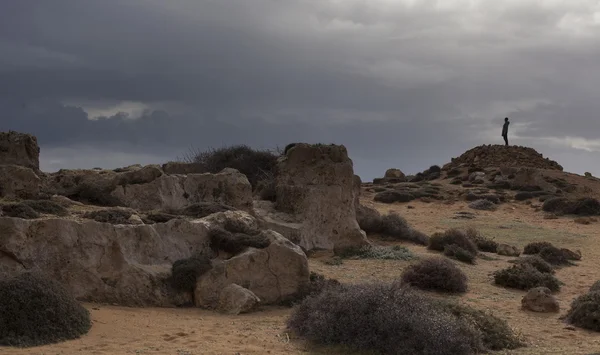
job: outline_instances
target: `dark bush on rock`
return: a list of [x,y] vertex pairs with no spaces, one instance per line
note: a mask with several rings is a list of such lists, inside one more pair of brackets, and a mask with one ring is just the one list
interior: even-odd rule
[[494,211],[497,209],[497,205],[495,203],[485,199],[480,199],[469,203],[468,207],[472,209],[479,210]]
[[550,273],[542,273],[532,266],[527,264],[517,264],[495,272],[494,275],[494,280],[495,284],[506,287],[525,290],[528,290],[535,287],[546,287],[552,291],[558,291],[560,288],[560,281]]
[[[513,348],[522,344],[511,344],[511,339],[503,339],[499,331],[501,327],[489,327],[496,320],[478,321],[476,317],[468,314],[477,311],[463,310],[459,306],[456,310],[399,283],[385,284],[374,284],[348,285],[328,289],[316,296],[308,298],[294,310],[288,322],[288,327],[297,334],[317,344],[332,345],[344,345],[356,350],[386,354],[396,354],[400,353],[441,355],[460,354],[469,355],[487,351],[486,345],[490,344],[499,348]],[[489,334],[496,334],[495,343],[489,340]]]
[[476,257],[476,255],[467,251],[461,247],[455,244],[452,244],[444,246],[444,255],[455,259],[459,261],[472,264]]
[[253,236],[259,234],[260,230],[257,225],[250,225],[241,220],[234,218],[227,218],[223,224],[223,228],[228,231],[232,233],[238,233],[245,234]]
[[541,250],[547,247],[553,247],[553,244],[544,241],[542,242],[535,242],[527,244],[524,248],[523,253],[524,254],[530,255],[535,254],[539,254]]
[[264,179],[257,182],[256,189],[256,193],[260,200],[266,201],[270,201],[275,202],[276,200],[276,184],[274,176],[272,179]]
[[593,331],[600,332],[600,292],[590,292],[580,296],[573,301],[566,317],[567,322],[575,326]]
[[553,265],[571,265],[564,252],[560,249],[556,247],[552,246],[547,246],[540,251],[539,256],[547,262]]
[[183,259],[175,261],[172,266],[172,272],[170,282],[173,288],[179,291],[188,292],[195,290],[197,278],[212,269],[211,259],[205,255],[199,254],[186,259]]
[[168,211],[172,214],[181,215],[197,218],[203,218],[212,214],[226,211],[235,210],[235,208],[233,207],[218,203],[204,202],[193,204],[182,209],[177,211]]
[[230,254],[236,255],[251,247],[261,249],[268,247],[270,244],[270,240],[268,237],[261,235],[255,235],[253,236],[241,233],[232,233],[222,228],[214,227],[209,230],[210,246],[213,251],[217,252],[221,250]]
[[29,206],[22,203],[15,203],[11,204],[3,205],[1,209],[3,215],[9,217],[27,219],[33,219],[41,217],[38,212],[37,212]]
[[0,345],[7,346],[29,347],[55,343],[78,338],[88,332],[91,327],[89,312],[75,300],[75,299],[62,285],[42,274],[27,272],[15,277],[0,280]]
[[55,202],[48,200],[26,200],[21,202],[30,207],[37,212],[47,214],[51,214],[59,216],[65,216],[68,212],[66,208]]
[[466,235],[466,233],[458,229],[453,229],[448,230],[443,233],[436,233],[430,237],[429,242],[428,249],[433,250],[440,251],[444,251],[445,246],[454,244],[460,247],[468,252],[472,254],[477,254],[477,247],[473,241]]
[[265,174],[274,176],[277,162],[278,155],[274,154],[270,151],[266,150],[257,150],[245,145],[235,145],[196,153],[193,158],[193,162],[198,164],[199,171],[209,173],[218,173],[226,168],[232,168],[237,170],[246,176],[254,189],[259,181],[265,181]]
[[155,223],[165,223],[173,219],[179,218],[178,217],[178,216],[166,213],[160,212],[155,212],[147,214],[146,218],[151,221]]
[[463,271],[451,261],[447,259],[439,257],[432,257],[420,261],[412,265],[405,269],[402,275],[402,281],[420,289],[454,293],[464,293],[467,289],[467,278]]
[[532,255],[520,258],[515,260],[509,261],[516,264],[527,264],[533,267],[537,270],[543,273],[548,273],[553,274],[555,271],[551,264],[547,262],[538,255]]
[[600,203],[597,199],[591,198],[583,198],[575,201],[570,205],[569,210],[565,213],[570,214],[584,216],[595,216],[600,215]]
[[380,213],[376,210],[372,208],[363,205],[359,205],[356,210],[357,221],[360,228],[368,234],[376,233],[380,233],[382,229],[382,217]]
[[92,211],[88,212],[83,215],[84,218],[91,219],[101,223],[120,224],[129,224],[129,218],[131,217],[132,213],[125,210],[115,209],[108,209],[106,210],[102,210]]
[[381,233],[395,240],[400,240],[407,241],[422,245],[427,245],[428,241],[428,236],[420,232],[415,230],[409,226],[407,221],[401,216],[394,212],[390,212],[382,217],[381,224]]

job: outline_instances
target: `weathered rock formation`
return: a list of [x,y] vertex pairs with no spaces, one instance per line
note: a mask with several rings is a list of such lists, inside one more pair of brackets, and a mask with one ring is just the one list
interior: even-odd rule
[[221,291],[219,301],[218,310],[223,313],[236,315],[242,313],[247,313],[255,309],[260,302],[260,299],[251,291],[236,284],[230,284]]
[[545,287],[538,287],[529,290],[526,295],[522,299],[522,308],[528,310],[535,312],[552,313],[559,312],[560,308],[559,302],[549,289]]
[[21,166],[32,169],[35,171],[39,171],[39,155],[40,151],[36,137],[29,134],[20,133],[12,131],[7,132],[0,132],[0,165],[14,165]]
[[334,145],[312,145],[300,143],[287,150],[287,154],[279,159],[277,170],[276,191],[276,203],[275,207],[278,211],[290,215],[285,224],[296,223],[299,227],[297,244],[306,250],[324,249],[334,251],[363,246],[368,244],[365,233],[360,228],[356,220],[355,206],[356,202],[355,176],[353,172],[353,164],[344,146]]
[[26,167],[15,165],[0,165],[0,197],[29,199],[38,195],[40,191],[40,184],[41,180],[35,172],[31,169]]

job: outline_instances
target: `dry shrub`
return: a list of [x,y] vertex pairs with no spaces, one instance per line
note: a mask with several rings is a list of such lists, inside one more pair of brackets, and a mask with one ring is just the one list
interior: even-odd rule
[[432,257],[420,261],[412,265],[405,269],[402,275],[402,281],[420,289],[438,291],[452,293],[464,293],[467,289],[467,278],[463,271],[451,261],[447,259],[438,257]]
[[476,255],[471,253],[467,251],[461,247],[455,244],[452,244],[444,246],[444,255],[455,259],[462,262],[473,264],[476,257]]
[[589,292],[580,296],[573,301],[569,310],[566,316],[566,320],[571,324],[578,327],[598,332],[600,332],[600,292],[597,291],[593,292]]
[[173,219],[179,218],[178,217],[178,216],[166,213],[160,212],[153,212],[147,214],[146,219],[155,223],[165,223]]
[[358,248],[345,248],[338,256],[342,258],[374,259],[381,260],[402,260],[407,261],[415,258],[414,254],[407,248],[402,246],[380,246],[371,245]]
[[407,241],[422,245],[427,245],[429,239],[428,236],[421,232],[415,230],[409,226],[406,220],[395,212],[389,212],[388,214],[382,217],[381,226],[382,224],[381,231],[382,234],[395,240]]
[[430,237],[429,242],[428,249],[433,250],[440,251],[444,250],[445,246],[450,245],[455,245],[459,247],[474,255],[478,254],[477,253],[477,247],[475,243],[469,238],[465,232],[459,229],[454,228],[445,231],[444,233],[436,233]]
[[59,204],[53,201],[47,200],[26,200],[21,202],[30,207],[37,212],[47,214],[51,214],[59,216],[64,216],[68,214],[67,209]]
[[376,233],[380,233],[382,229],[382,216],[378,211],[373,208],[368,207],[361,204],[357,207],[356,212],[357,220],[359,227],[363,230],[368,234]]
[[266,181],[265,176],[275,176],[278,155],[268,150],[258,150],[245,145],[235,145],[216,149],[212,149],[202,152],[196,152],[192,158],[192,162],[198,164],[198,168],[200,172],[211,173],[218,173],[227,168],[232,168],[237,170],[246,176],[254,189],[260,181]]
[[476,229],[472,228],[468,228],[465,232],[467,237],[473,241],[476,245],[479,251],[487,252],[496,253],[498,245],[496,241],[485,237],[480,234]]
[[543,273],[531,265],[524,263],[526,264],[517,264],[495,272],[494,275],[494,280],[495,284],[506,287],[525,290],[537,287],[546,287],[552,291],[556,291],[560,290],[561,283],[555,276],[549,273]]
[[89,312],[82,306],[75,299],[62,285],[42,274],[27,272],[14,277],[0,280],[0,345],[25,347],[38,346],[55,343],[78,338],[88,332],[91,327]]
[[195,290],[197,278],[212,269],[212,265],[209,257],[205,255],[199,254],[188,258],[175,261],[172,266],[172,272],[170,280],[170,283],[175,290],[186,292],[190,292]]
[[497,209],[497,205],[493,202],[486,199],[480,199],[472,202],[468,205],[469,208],[477,210],[495,211]]
[[116,197],[112,196],[112,192],[116,189],[117,185],[115,182],[110,179],[105,180],[91,181],[86,181],[79,184],[75,193],[66,197],[76,201],[94,205],[112,207],[123,205],[123,203]]
[[241,233],[232,233],[224,229],[217,227],[209,229],[210,246],[213,251],[217,252],[221,250],[233,255],[239,254],[249,247],[261,249],[268,247],[271,242],[268,237],[261,235],[253,235],[253,236]]
[[409,202],[415,199],[415,196],[411,194],[403,192],[395,191],[387,190],[389,191],[384,191],[377,193],[374,197],[374,201],[382,203],[393,204],[391,203],[399,202],[404,203]]
[[[308,298],[294,310],[288,322],[288,327],[297,334],[317,344],[330,345],[341,345],[361,351],[389,354],[396,354],[400,352],[408,354],[432,354],[439,355],[462,354],[474,354],[486,351],[486,335],[493,331],[487,322],[478,321],[467,311],[456,311],[410,288],[396,283],[387,284],[381,283],[352,285],[344,285],[327,289],[315,296]],[[511,348],[502,345],[510,343],[499,339],[496,343],[498,347]]]
[[523,253],[523,254],[530,255],[535,254],[539,254],[541,250],[547,247],[554,247],[552,246],[554,245],[549,242],[541,241],[543,242],[535,242],[527,244],[524,248]]
[[539,271],[543,273],[547,273],[554,274],[555,272],[553,266],[547,262],[538,255],[532,255],[520,258],[515,260],[509,261],[516,264],[527,264],[533,267]]
[[287,299],[280,303],[280,305],[290,307],[294,306],[300,303],[307,298],[316,296],[325,290],[325,289],[338,287],[342,284],[338,280],[334,279],[327,279],[324,275],[311,271],[309,278],[309,283],[301,285],[298,291],[294,296]]
[[131,217],[132,213],[128,211],[119,209],[109,209],[105,210],[90,211],[82,215],[84,218],[91,219],[101,223],[120,224],[129,224],[129,218]]
[[549,263],[553,265],[571,265],[571,264],[567,257],[566,253],[562,250],[556,247],[552,246],[547,246],[542,249],[539,254],[540,257]]
[[249,223],[246,223],[243,219],[239,219],[234,217],[231,217],[224,220],[223,227],[224,229],[232,233],[240,233],[249,235],[253,236],[259,234],[260,232],[258,225],[254,225]]
[[575,223],[584,225],[588,225],[592,223],[592,220],[588,217],[577,217],[579,218],[575,218],[574,221]]
[[21,203],[13,203],[5,205],[1,206],[2,215],[9,217],[27,219],[35,219],[40,217],[39,213],[29,206],[25,204]]

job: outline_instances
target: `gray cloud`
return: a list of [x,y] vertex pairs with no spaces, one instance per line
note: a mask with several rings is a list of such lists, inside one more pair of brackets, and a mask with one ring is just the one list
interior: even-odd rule
[[[568,156],[565,168],[578,172],[599,162],[593,153],[600,150],[596,112],[600,112],[597,84],[600,79],[600,69],[594,61],[600,53],[599,6],[596,1],[547,2],[523,1],[488,2],[484,1],[421,2],[379,0],[365,1],[175,0],[109,0],[100,2],[13,0],[0,3],[0,123],[3,127],[36,133],[51,162],[46,165],[49,169],[95,165],[117,165],[135,159],[146,161],[166,159],[193,146],[199,149],[227,144],[244,143],[262,147],[282,146],[291,141],[320,141],[342,143],[349,148],[357,170],[366,180],[381,174],[384,169],[393,165],[414,173],[432,163],[441,164],[476,144],[499,142],[502,117],[511,116],[514,143],[530,145],[551,157]],[[69,151],[89,158],[68,159]]]

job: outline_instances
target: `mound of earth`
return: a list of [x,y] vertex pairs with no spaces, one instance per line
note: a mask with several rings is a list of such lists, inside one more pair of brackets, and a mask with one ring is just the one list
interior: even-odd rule
[[448,171],[465,166],[480,169],[492,167],[513,167],[524,168],[522,167],[555,170],[563,171],[563,167],[555,161],[545,158],[533,148],[518,146],[486,145],[482,145],[467,151],[457,158],[453,158],[451,162],[442,167],[444,171]]

